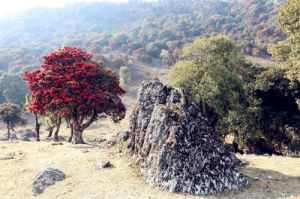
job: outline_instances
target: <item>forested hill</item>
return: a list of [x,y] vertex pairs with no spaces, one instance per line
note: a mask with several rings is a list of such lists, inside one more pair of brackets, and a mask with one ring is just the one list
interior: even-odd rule
[[126,3],[106,3],[102,2],[86,3],[79,3],[60,8],[36,8],[17,15],[0,17],[0,70],[17,72],[34,67],[40,64],[41,55],[65,45],[74,45],[81,46],[95,53],[108,53],[112,51],[119,50],[124,53],[138,57],[141,61],[150,62],[154,58],[168,57],[165,61],[165,65],[171,65],[177,60],[181,47],[198,36],[211,36],[219,34],[226,35],[235,40],[243,53],[255,56],[267,56],[267,46],[285,38],[276,24],[277,8],[284,0],[169,0],[160,0],[156,2],[145,2],[133,0]]

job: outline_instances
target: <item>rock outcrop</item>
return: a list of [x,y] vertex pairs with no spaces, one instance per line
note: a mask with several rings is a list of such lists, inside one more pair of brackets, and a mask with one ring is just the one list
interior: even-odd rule
[[128,153],[134,156],[136,163],[141,169],[142,173],[150,184],[172,192],[179,192],[200,195],[204,195],[236,189],[240,189],[249,185],[248,181],[237,169],[237,158],[230,154],[225,148],[218,136],[210,126],[208,121],[201,113],[200,109],[187,92],[180,89],[175,89],[155,80],[147,84],[143,83],[138,95],[138,103],[131,117],[130,126],[130,137],[128,143]]

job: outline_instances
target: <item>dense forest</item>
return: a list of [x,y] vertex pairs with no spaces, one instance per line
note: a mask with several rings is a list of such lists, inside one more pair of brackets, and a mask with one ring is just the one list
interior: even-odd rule
[[[61,52],[68,51],[68,46],[82,47],[86,51],[93,54],[95,59],[103,61],[99,65],[105,65],[119,72],[122,86],[130,81],[130,70],[125,66],[142,64],[151,67],[171,69],[169,78],[173,86],[187,89],[192,95],[211,124],[224,140],[228,134],[234,134],[237,148],[253,153],[268,153],[289,154],[300,149],[300,125],[299,30],[299,0],[290,0],[286,2],[282,0],[249,0],[216,0],[162,0],[155,2],[133,1],[126,3],[79,3],[61,8],[36,8],[17,15],[0,18],[0,103],[9,102],[24,106],[28,87],[22,79],[25,71],[31,71],[40,68],[44,56],[60,48],[65,50],[54,52],[61,56]],[[278,62],[272,67],[259,66],[245,59],[245,55],[272,59]]]
[[[192,41],[198,36],[214,36],[220,34],[225,35],[237,42],[240,51],[247,55],[266,57],[271,55],[267,52],[267,45],[283,40],[285,36],[278,26],[276,19],[278,11],[278,5],[283,2],[276,0],[227,1],[223,0],[214,1],[206,0],[185,0],[181,1],[171,0],[163,0],[156,2],[131,1],[127,3],[107,3],[101,2],[73,4],[62,8],[35,8],[19,14],[0,18],[0,70],[15,72],[22,72],[29,69],[37,68],[41,62],[41,56],[51,51],[66,45],[80,46],[99,57],[103,54],[111,54],[115,51],[120,51],[142,62],[150,63],[155,59],[160,59],[167,66],[171,66],[178,60],[181,47]],[[116,66],[122,58],[116,57]]]

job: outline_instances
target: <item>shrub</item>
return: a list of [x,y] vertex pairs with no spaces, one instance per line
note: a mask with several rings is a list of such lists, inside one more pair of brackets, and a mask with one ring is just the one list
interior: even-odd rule
[[23,125],[26,123],[26,120],[21,117],[22,112],[23,112],[21,108],[18,105],[10,103],[3,103],[5,104],[0,104],[0,120],[4,122],[7,126],[7,134],[8,140],[10,137],[10,130],[14,130],[14,128],[15,126],[20,124]]
[[127,85],[131,80],[131,75],[130,71],[127,66],[122,66],[120,69],[119,73],[120,79],[120,84],[122,87]]

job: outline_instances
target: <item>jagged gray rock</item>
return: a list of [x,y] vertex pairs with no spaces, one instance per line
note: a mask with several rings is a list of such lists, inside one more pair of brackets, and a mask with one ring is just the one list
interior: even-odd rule
[[52,185],[55,184],[56,181],[60,181],[65,179],[65,175],[61,170],[54,168],[50,168],[52,167],[45,169],[38,174],[35,179],[33,183],[33,188],[34,196],[36,196],[44,192],[44,191],[47,187]]
[[131,117],[130,126],[130,137],[128,143],[128,153],[134,156],[136,163],[141,169],[142,174],[146,177],[147,182],[151,184],[172,192],[180,192],[198,195],[204,195],[236,189],[240,189],[250,185],[247,180],[237,169],[237,158],[229,153],[225,148],[218,136],[210,126],[208,120],[202,115],[198,106],[187,92],[181,89],[175,89],[156,80],[146,84],[143,83],[138,95],[138,103]]

